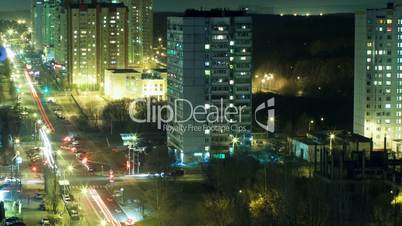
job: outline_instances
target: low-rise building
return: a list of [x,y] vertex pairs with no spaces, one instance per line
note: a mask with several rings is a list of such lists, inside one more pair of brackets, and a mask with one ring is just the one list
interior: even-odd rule
[[125,98],[133,99],[146,98],[154,98],[160,101],[166,100],[167,86],[167,79],[166,81],[167,74],[165,69],[110,69],[105,71],[105,78],[104,93],[105,97],[115,100]]
[[351,152],[362,152],[367,153],[372,151],[372,140],[369,138],[360,135],[345,131],[318,131],[320,132],[309,133],[305,136],[299,137],[294,137],[288,138],[288,146],[290,153],[299,158],[311,162],[320,162],[320,154],[323,150],[339,152],[343,150],[346,158],[351,158]]

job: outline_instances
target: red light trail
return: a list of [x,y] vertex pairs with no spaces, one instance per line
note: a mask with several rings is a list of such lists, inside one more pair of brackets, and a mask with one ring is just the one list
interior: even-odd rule
[[38,95],[34,86],[33,87],[32,79],[26,69],[24,72],[24,74],[30,88],[32,95],[34,99],[37,104],[39,110],[41,114],[42,118],[48,129],[52,132],[56,131],[53,125],[49,119],[47,114]]

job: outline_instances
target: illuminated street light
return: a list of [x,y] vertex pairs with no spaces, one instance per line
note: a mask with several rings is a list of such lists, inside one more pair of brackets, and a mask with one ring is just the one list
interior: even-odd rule
[[103,226],[107,226],[107,221],[103,219],[102,221],[101,219],[100,225]]
[[310,120],[308,127],[308,130],[310,133],[312,125],[315,123],[314,120]]
[[67,171],[71,173],[73,172],[74,168],[72,165],[70,165],[67,167]]
[[333,140],[335,139],[335,135],[336,134],[332,133],[330,135],[330,147],[329,147],[331,152],[332,152],[333,144]]
[[237,137],[233,137],[232,140],[232,145],[231,156],[234,152],[235,150],[235,146],[238,142],[239,144],[239,138]]
[[88,193],[88,189],[85,187],[84,186],[81,190],[82,195],[83,194],[87,194]]

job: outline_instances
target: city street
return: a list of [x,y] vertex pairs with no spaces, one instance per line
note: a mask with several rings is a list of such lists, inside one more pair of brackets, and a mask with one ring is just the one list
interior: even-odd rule
[[[64,193],[68,192],[78,205],[80,220],[75,223],[78,225],[97,225],[102,224],[117,225],[128,220],[126,215],[112,196],[107,189],[109,182],[108,174],[109,170],[115,170],[117,175],[120,169],[114,169],[109,166],[117,159],[110,158],[110,154],[117,154],[111,152],[109,148],[99,145],[102,141],[95,143],[90,134],[83,132],[78,125],[70,122],[69,120],[79,116],[80,113],[70,96],[62,93],[59,95],[55,93],[57,106],[61,106],[67,119],[59,119],[52,111],[55,105],[47,101],[45,95],[41,94],[30,78],[28,69],[25,76],[20,74],[16,82],[21,85],[20,94],[22,106],[32,110],[31,115],[24,120],[21,141],[21,150],[28,150],[38,146],[42,146],[44,142],[38,139],[38,122],[43,122],[47,128],[51,130],[48,136],[51,146],[51,154],[54,159],[59,182],[62,182],[61,189]],[[21,166],[21,180],[23,187],[23,196],[26,196],[25,200],[37,192],[43,191],[43,187],[45,182],[43,174],[35,169],[35,173],[26,154],[22,151],[23,164]],[[43,218],[47,216],[46,212],[39,210],[39,202],[32,201],[28,204],[23,203],[23,212],[21,217],[30,225],[37,224]],[[76,158],[76,154],[70,149],[61,148],[64,144],[63,138],[73,135],[79,138],[79,144],[75,147],[80,150],[85,150],[84,154],[87,156],[85,161]],[[91,162],[93,169],[87,168]]]

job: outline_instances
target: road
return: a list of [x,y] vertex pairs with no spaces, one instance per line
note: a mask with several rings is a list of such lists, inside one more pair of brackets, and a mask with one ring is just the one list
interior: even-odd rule
[[[62,92],[50,91],[54,101],[47,102],[48,94],[39,93],[39,88],[35,83],[28,69],[17,78],[17,83],[21,85],[21,98],[22,104],[32,110],[32,116],[27,117],[23,134],[25,138],[21,144],[24,150],[28,150],[36,146],[44,146],[43,156],[47,165],[42,167],[51,167],[57,172],[58,178],[65,185],[61,185],[63,192],[69,193],[72,198],[78,205],[79,214],[81,218],[75,225],[120,225],[131,217],[142,219],[139,213],[126,212],[109,192],[111,185],[107,174],[111,169],[115,175],[113,186],[124,188],[149,179],[149,175],[124,176],[124,153],[114,153],[107,145],[106,139],[98,132],[91,132],[79,124],[80,111],[68,92]],[[25,160],[22,166],[22,183],[26,193],[32,193],[43,188],[44,180],[40,172],[32,172],[27,156],[22,156]],[[84,151],[87,158],[86,163],[77,159],[76,154],[68,148],[60,148],[67,145],[63,141],[66,136],[79,136],[78,150]],[[204,179],[198,175],[187,175],[177,179],[183,181],[197,181]],[[57,110],[62,112],[67,119],[59,119],[53,111]],[[88,172],[88,163],[92,165],[93,172]],[[43,128],[36,123],[40,118]],[[40,127],[39,134],[34,132]],[[41,139],[37,139],[40,134]]]
[[[88,149],[95,153],[99,148],[83,133],[79,131],[75,125],[66,120],[58,119],[52,112],[52,106],[47,103],[44,97],[34,83],[32,78],[29,73],[29,70],[25,70],[23,76],[18,76],[18,83],[21,84],[21,102],[23,106],[32,109],[32,120],[29,116],[26,120],[30,122],[24,131],[25,138],[21,145],[26,150],[31,148],[37,145],[44,146],[43,155],[47,167],[55,168],[59,176],[59,180],[66,180],[70,182],[68,189],[70,193],[78,201],[81,218],[76,224],[81,225],[97,225],[105,223],[105,225],[120,225],[120,220],[126,221],[124,214],[120,209],[121,215],[114,212],[119,209],[118,204],[113,205],[113,209],[109,210],[103,200],[107,195],[106,187],[109,182],[107,177],[102,172],[97,172],[98,175],[91,175],[85,165],[76,159],[75,154],[70,151],[63,150],[59,150],[62,139],[66,136],[72,134],[80,136],[80,148]],[[36,189],[43,188],[43,177],[38,173],[32,172],[29,163],[25,163],[21,168],[22,183],[25,188],[24,193],[28,194]],[[32,140],[31,134],[34,134],[38,126],[34,121],[40,119],[45,127],[39,129],[39,134],[41,142],[37,140]],[[29,219],[29,225],[35,225],[40,219]],[[108,170],[110,167],[106,165],[101,169]],[[86,194],[81,193],[82,190],[87,190]],[[98,195],[98,188],[102,195]],[[28,217],[28,209],[25,216]],[[24,155],[25,161],[28,156]],[[114,219],[118,217],[119,220]]]

